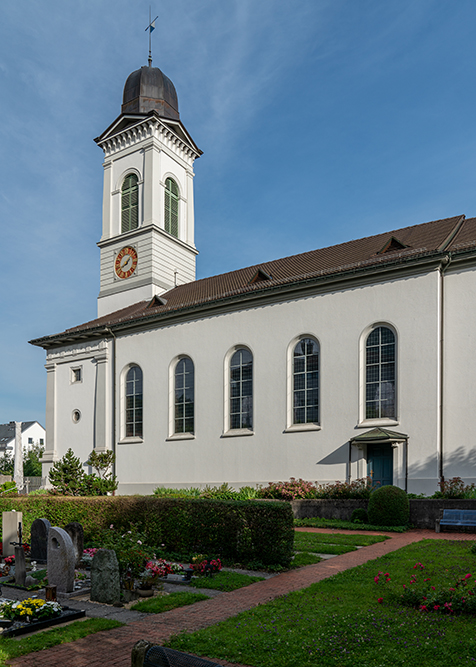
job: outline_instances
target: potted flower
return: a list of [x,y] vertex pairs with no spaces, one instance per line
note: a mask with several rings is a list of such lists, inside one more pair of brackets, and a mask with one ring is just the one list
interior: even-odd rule
[[172,570],[169,564],[165,560],[151,561],[153,560],[147,562],[145,568],[139,578],[139,584],[138,591],[140,596],[145,597],[149,597],[153,595],[152,586],[156,584],[159,578],[165,578]]

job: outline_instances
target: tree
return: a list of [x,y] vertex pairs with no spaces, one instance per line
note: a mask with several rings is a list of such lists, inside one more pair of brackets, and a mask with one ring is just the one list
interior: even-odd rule
[[59,461],[55,462],[49,472],[49,481],[57,491],[65,495],[81,495],[81,485],[84,472],[79,458],[74,456],[73,449],[69,448],[65,455]]
[[0,458],[0,474],[5,475],[13,475],[14,469],[14,465],[13,456],[10,451],[6,450]]
[[29,450],[25,452],[23,460],[23,472],[24,476],[42,476],[42,469],[41,458],[44,451],[44,447],[38,444],[34,444]]
[[98,474],[85,474],[79,458],[75,457],[71,447],[61,460],[55,463],[49,471],[49,480],[56,491],[64,495],[85,496],[94,496],[105,495],[116,490],[118,485],[116,477],[112,475],[112,470],[108,473],[114,462],[114,455],[111,451],[98,453],[93,450],[86,463],[97,470]]

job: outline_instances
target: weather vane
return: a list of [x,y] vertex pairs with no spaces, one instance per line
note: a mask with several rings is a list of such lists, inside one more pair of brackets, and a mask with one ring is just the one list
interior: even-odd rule
[[157,15],[153,21],[151,21],[151,8],[149,5],[149,24],[145,30],[145,31],[149,31],[149,52],[148,63],[150,68],[152,64],[151,45],[151,34],[152,32],[155,28],[155,21],[156,21],[158,17]]

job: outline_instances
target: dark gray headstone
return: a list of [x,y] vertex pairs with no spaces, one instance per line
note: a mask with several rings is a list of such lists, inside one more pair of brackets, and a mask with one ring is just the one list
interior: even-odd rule
[[90,597],[91,601],[95,601],[106,604],[113,604],[120,600],[120,582],[119,567],[116,555],[114,550],[100,549],[94,555],[91,566],[91,590]]
[[57,586],[57,593],[72,592],[74,588],[75,553],[72,541],[67,532],[61,528],[57,527],[51,527],[49,531],[48,540],[47,563],[47,570],[48,584]]
[[51,527],[50,523],[47,519],[41,518],[33,521],[31,528],[31,560],[42,563],[47,561],[48,532]]
[[84,546],[84,531],[82,525],[78,522],[71,522],[65,526],[65,530],[70,536],[72,540],[76,558],[75,563],[75,567],[78,568],[80,564],[81,560],[83,556]]
[[15,584],[18,586],[25,586],[26,570],[25,554],[22,546],[15,546]]

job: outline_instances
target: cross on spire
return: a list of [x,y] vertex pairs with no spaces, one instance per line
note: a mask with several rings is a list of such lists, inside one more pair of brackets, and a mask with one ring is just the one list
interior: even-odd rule
[[157,15],[153,21],[151,21],[151,8],[149,5],[149,24],[145,30],[149,32],[149,51],[148,64],[150,68],[152,65],[151,43],[151,34],[152,32],[155,28],[155,21],[156,21],[158,17]]

